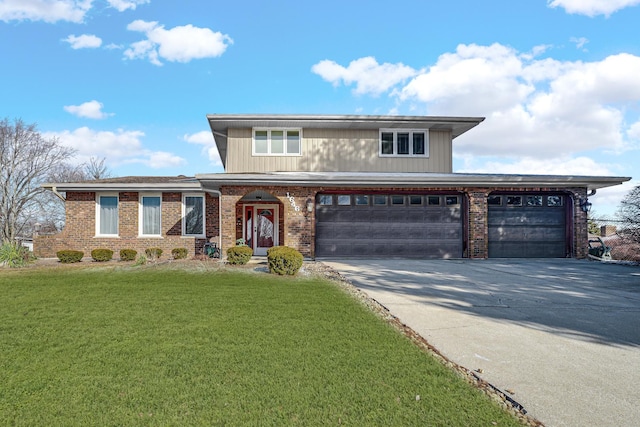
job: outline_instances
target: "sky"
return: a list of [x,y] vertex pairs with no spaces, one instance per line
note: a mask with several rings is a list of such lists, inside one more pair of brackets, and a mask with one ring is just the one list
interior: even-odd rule
[[141,175],[170,175],[224,172],[206,118],[206,114],[336,114],[466,116],[487,118],[480,125],[454,140],[454,172],[626,176],[634,178],[628,184],[600,190],[591,198],[594,214],[612,216],[623,196],[640,181],[640,0],[393,0],[253,1],[141,0],[0,0],[0,117],[37,124],[39,132],[77,150],[73,162],[85,162],[92,157],[101,158],[114,176]]

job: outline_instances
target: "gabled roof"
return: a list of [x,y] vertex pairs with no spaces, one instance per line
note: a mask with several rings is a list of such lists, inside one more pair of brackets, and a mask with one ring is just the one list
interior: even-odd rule
[[209,114],[207,116],[223,165],[226,166],[227,138],[229,128],[246,128],[261,127],[343,129],[378,129],[382,128],[405,129],[424,129],[447,130],[452,132],[452,138],[459,136],[484,121],[484,117],[450,117],[428,116],[380,116],[358,115],[275,115],[253,114]]

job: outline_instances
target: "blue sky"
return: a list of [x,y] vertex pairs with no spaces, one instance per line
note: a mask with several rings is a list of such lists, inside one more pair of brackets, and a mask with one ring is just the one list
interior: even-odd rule
[[563,0],[333,1],[311,2],[299,1],[35,0],[0,0],[0,77],[2,81],[0,116],[38,124],[39,131],[77,149],[77,162],[102,156],[114,175],[173,175],[223,171],[205,117],[208,113],[371,114],[486,116],[486,121],[454,142],[454,172],[528,173],[633,176],[631,183],[598,192],[592,199],[595,213],[612,214],[622,196],[640,181],[640,0]]

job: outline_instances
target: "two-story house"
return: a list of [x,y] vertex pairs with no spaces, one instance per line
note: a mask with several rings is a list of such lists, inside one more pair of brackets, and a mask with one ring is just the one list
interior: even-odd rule
[[193,177],[129,177],[77,183],[51,183],[44,186],[59,194],[64,193],[67,223],[63,232],[54,236],[41,236],[36,239],[36,254],[50,257],[59,249],[91,250],[100,247],[143,250],[148,247],[160,247],[168,251],[177,247],[187,247],[192,256],[201,252],[205,241],[214,239],[224,251],[242,237],[258,256],[274,245],[292,246],[308,257],[395,257],[430,258],[540,257],[585,257],[587,253],[587,199],[598,189],[623,183],[630,177],[480,174],[459,174],[452,171],[452,146],[454,139],[481,123],[484,118],[468,117],[311,115],[207,115],[226,172],[197,174]]

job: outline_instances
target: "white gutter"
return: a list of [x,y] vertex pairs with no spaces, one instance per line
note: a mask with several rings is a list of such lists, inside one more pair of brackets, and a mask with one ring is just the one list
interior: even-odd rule
[[66,202],[66,199],[58,192],[57,187],[53,186],[50,187],[50,188],[53,193],[61,200],[64,202]]
[[197,174],[196,178],[205,186],[236,185],[266,185],[283,186],[290,185],[313,186],[338,186],[361,187],[377,186],[382,187],[414,187],[473,186],[500,187],[504,186],[524,188],[533,187],[586,187],[591,190],[617,185],[632,179],[629,177],[591,176],[535,175],[489,174],[398,173],[358,172],[354,173],[342,172],[274,172],[272,173],[241,173]]

